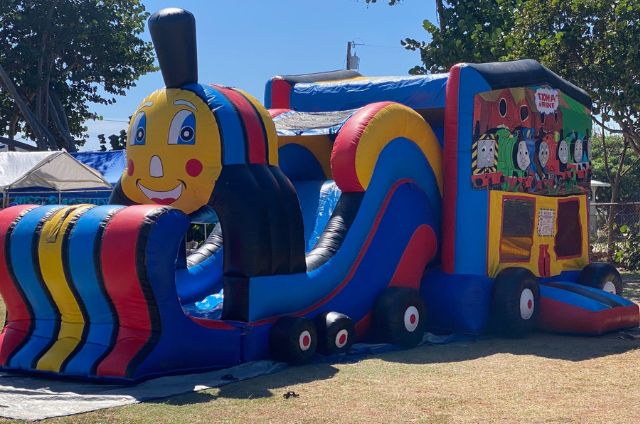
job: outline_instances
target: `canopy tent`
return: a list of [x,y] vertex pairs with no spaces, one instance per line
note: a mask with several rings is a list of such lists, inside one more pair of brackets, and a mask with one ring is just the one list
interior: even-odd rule
[[0,152],[0,190],[3,196],[3,206],[7,206],[9,196],[13,197],[17,193],[27,193],[44,192],[49,199],[53,193],[57,193],[57,197],[60,202],[63,192],[75,193],[89,191],[103,191],[111,189],[111,185],[102,176],[99,172],[79,162],[66,152]]
[[126,154],[125,150],[115,150],[111,151],[87,151],[70,153],[75,159],[96,170],[113,186],[118,182],[124,171],[126,163]]

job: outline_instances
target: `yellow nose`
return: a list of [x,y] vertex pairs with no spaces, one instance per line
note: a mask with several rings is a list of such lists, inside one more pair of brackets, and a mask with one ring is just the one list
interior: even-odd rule
[[155,155],[151,157],[150,164],[150,168],[149,172],[151,177],[158,178],[163,177],[163,166],[162,161],[159,156]]

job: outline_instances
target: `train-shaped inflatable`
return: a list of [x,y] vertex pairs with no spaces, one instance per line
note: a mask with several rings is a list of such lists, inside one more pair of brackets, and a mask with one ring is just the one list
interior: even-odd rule
[[[425,331],[475,334],[491,331],[518,337],[536,329],[592,335],[638,325],[638,306],[622,297],[620,274],[609,264],[590,263],[587,220],[591,125],[589,95],[533,61],[455,65],[448,74],[367,78],[353,71],[275,77],[266,84],[266,107],[240,89],[198,83],[194,17],[182,9],[165,9],[149,18],[150,29],[166,86],[147,97],[132,116],[127,140],[127,167],[107,206],[13,206],[0,212],[0,290],[9,315],[0,339],[0,363],[3,369],[112,381],[136,381],[158,375],[226,367],[267,356],[294,363],[308,362],[314,355],[345,352],[358,338],[415,347]],[[185,254],[185,235],[192,221],[217,223],[214,231],[195,253]]]

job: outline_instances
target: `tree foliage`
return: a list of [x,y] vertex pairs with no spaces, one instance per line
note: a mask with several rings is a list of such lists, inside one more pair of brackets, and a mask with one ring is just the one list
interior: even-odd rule
[[[110,104],[114,102],[113,95],[122,95],[143,74],[153,70],[152,45],[140,38],[148,14],[139,0],[0,0],[0,56],[1,63],[39,120],[55,134],[60,148],[64,146],[63,132],[68,131],[80,144],[84,144],[85,120],[99,118],[89,110],[89,103]],[[0,135],[8,135],[11,139],[17,133],[23,133],[35,140],[34,135],[5,90],[0,90]],[[67,121],[58,126],[53,118],[61,116]]]
[[104,134],[99,134],[98,137],[100,147],[100,151],[107,151],[107,143],[109,144],[112,150],[122,150],[126,149],[127,131],[123,129],[117,135],[113,134],[109,135],[107,140]]
[[401,42],[407,49],[420,51],[422,64],[410,69],[411,73],[441,72],[458,62],[485,62],[526,58],[536,59],[555,72],[588,91],[594,101],[594,112],[599,122],[614,123],[608,131],[622,134],[636,152],[640,152],[640,48],[640,1],[634,0],[436,0],[439,26],[425,19],[423,26],[429,37],[429,41],[406,39]]
[[593,200],[600,202],[640,202],[640,160],[640,156],[630,148],[629,144],[626,145],[621,135],[609,135],[602,139],[601,134],[595,134],[592,144],[593,152],[592,167],[594,179],[609,182],[613,186],[618,182],[617,193],[614,193],[613,187],[603,187],[598,189],[598,198]]
[[508,36],[514,23],[513,9],[517,0],[450,0],[436,5],[438,13],[439,26],[427,20],[423,20],[423,27],[429,35],[431,40],[426,42],[408,38],[400,42],[409,50],[420,50],[422,65],[416,66],[409,71],[413,74],[421,74],[447,71],[450,67],[459,62],[484,62],[497,61],[509,54],[512,48],[511,42]]
[[640,39],[640,3],[636,0],[561,0],[539,1],[522,1],[514,11],[517,24],[509,36],[513,50],[504,58],[511,59],[525,57],[535,58],[553,70],[589,92],[594,101],[594,112],[605,122],[614,121],[612,132],[622,133],[636,152],[640,152],[640,50],[638,46]]

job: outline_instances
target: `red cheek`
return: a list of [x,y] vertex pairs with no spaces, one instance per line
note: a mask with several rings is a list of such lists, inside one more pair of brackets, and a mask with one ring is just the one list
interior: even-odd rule
[[188,175],[192,177],[197,177],[202,172],[203,166],[201,162],[199,160],[195,159],[191,159],[185,164],[185,169]]
[[132,160],[130,158],[128,161],[127,170],[127,174],[130,176],[132,176],[134,172],[134,164]]

